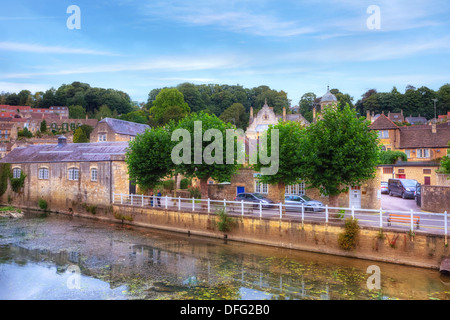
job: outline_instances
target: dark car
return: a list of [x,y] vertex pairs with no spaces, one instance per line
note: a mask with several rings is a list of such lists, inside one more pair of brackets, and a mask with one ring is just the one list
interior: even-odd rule
[[404,199],[408,198],[413,199],[414,199],[416,190],[417,181],[413,179],[389,179],[388,182],[388,191],[390,196],[400,196]]
[[317,200],[314,200],[305,195],[287,195],[286,197],[285,195],[285,200],[286,210],[289,211],[301,211],[302,205],[303,204],[305,212],[306,211],[310,211],[317,212],[324,211],[325,207],[323,203]]
[[421,206],[421,184],[419,183],[417,183],[416,187],[415,198],[416,203],[420,208]]
[[274,202],[270,199],[269,199],[258,193],[241,193],[236,196],[234,200],[237,201],[252,202],[256,204],[254,205],[261,203],[262,207],[267,208],[271,207]]
[[389,193],[388,188],[388,182],[381,182],[381,193],[383,194],[387,194]]

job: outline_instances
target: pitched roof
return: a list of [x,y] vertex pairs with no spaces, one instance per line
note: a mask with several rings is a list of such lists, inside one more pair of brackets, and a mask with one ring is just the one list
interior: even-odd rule
[[138,134],[144,133],[146,129],[150,129],[150,126],[143,124],[128,121],[111,118],[104,118],[98,123],[107,123],[112,130],[117,133],[135,136]]
[[104,142],[100,143],[70,143],[61,145],[57,144],[32,145],[24,147],[17,147],[2,159],[0,161],[4,163],[38,163],[61,162],[76,162],[99,161],[107,161],[112,160],[116,156],[124,156],[128,147],[128,142]]
[[436,126],[436,133],[432,133],[432,127],[431,125],[403,127],[400,128],[400,149],[415,148],[449,148],[448,143],[450,140],[450,125],[445,124],[440,126]]
[[368,127],[373,130],[385,130],[394,129],[398,129],[400,128],[387,117],[383,114],[382,114]]

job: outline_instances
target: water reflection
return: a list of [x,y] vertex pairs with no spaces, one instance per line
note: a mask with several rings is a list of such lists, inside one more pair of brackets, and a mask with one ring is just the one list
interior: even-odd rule
[[[232,242],[224,243],[218,240],[187,236],[141,228],[127,227],[115,224],[56,215],[41,217],[29,213],[24,220],[0,220],[0,299],[216,299],[384,299],[450,299],[449,279],[440,277],[438,271],[377,263],[382,273],[381,290],[368,290],[366,283],[368,276],[366,270],[373,262]],[[70,266],[76,266],[80,272],[78,289],[68,289],[68,283],[75,274],[68,271]]]

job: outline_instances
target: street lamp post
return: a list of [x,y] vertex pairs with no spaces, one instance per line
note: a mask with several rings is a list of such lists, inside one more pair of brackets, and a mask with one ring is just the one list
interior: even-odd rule
[[439,100],[435,98],[436,99],[432,99],[432,100],[434,103],[434,111],[435,117],[434,115],[434,120],[435,124],[437,122],[436,109],[436,102]]

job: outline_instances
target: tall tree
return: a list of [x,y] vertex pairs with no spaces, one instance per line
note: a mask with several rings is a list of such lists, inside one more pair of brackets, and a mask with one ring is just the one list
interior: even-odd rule
[[244,106],[240,103],[234,103],[221,114],[219,118],[224,122],[229,122],[235,125],[237,128],[246,129],[247,125],[248,125],[249,117],[245,110]]
[[182,112],[186,114],[190,112],[190,109],[188,105],[184,100],[183,94],[175,88],[167,88],[161,90],[154,100],[150,109],[150,114],[154,117],[155,121],[161,125],[167,124],[167,117],[163,118],[164,112],[170,107],[177,107],[181,108]]
[[317,188],[325,195],[329,195],[331,206],[338,206],[337,199],[339,194],[348,190],[349,186],[359,186],[362,182],[374,177],[376,166],[378,162],[380,151],[377,142],[377,134],[369,129],[369,122],[362,117],[356,117],[356,111],[347,105],[342,111],[327,107],[322,114],[322,119],[306,128],[305,137],[297,150],[304,156],[299,164],[299,169],[306,184],[313,188]]

